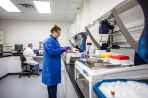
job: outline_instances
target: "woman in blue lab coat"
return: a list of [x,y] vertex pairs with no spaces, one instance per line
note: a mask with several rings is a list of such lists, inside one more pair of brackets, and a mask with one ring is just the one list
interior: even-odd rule
[[56,25],[51,29],[51,35],[45,40],[44,45],[43,61],[42,76],[42,81],[46,86],[47,84],[49,98],[57,98],[57,87],[58,83],[61,83],[61,54],[69,49],[69,47],[60,47],[60,45],[57,39],[60,36],[61,32],[61,28]]

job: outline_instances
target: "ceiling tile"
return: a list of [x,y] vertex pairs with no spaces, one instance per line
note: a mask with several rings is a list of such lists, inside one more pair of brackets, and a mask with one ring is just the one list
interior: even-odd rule
[[[80,7],[81,7],[81,6],[83,2],[83,0],[39,0],[42,1],[50,1],[51,3],[51,14],[42,14],[38,13],[38,10],[37,12],[36,8],[33,3],[33,0],[10,0],[23,12],[19,13],[14,13],[6,12],[4,9],[0,8],[0,19],[23,19],[28,20],[26,19],[31,20],[47,20],[64,21],[73,21],[76,14],[76,9]],[[19,5],[20,4],[30,4],[34,6],[34,9],[26,8]]]

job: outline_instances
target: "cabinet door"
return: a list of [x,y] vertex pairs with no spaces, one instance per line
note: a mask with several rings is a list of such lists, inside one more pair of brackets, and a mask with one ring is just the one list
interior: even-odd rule
[[13,56],[9,58],[9,73],[16,73],[21,72],[21,64],[20,57],[18,56]]
[[2,63],[4,70],[3,68],[4,75],[8,74],[8,57],[6,57],[1,60],[3,60]]
[[0,63],[0,77],[1,77],[7,74],[8,72],[8,60],[6,56],[5,58],[1,58]]
[[0,58],[0,79],[3,75],[2,70],[3,72],[2,62],[2,58]]
[[67,84],[66,89],[67,89],[66,92],[67,90],[66,98],[78,98],[78,96],[77,96],[73,86],[69,77],[68,73],[66,71],[66,77],[67,81],[66,84],[67,82],[66,86]]
[[0,44],[4,44],[3,43],[4,32],[2,31],[0,31]]
[[15,64],[14,62],[14,69],[15,67],[14,71],[17,72],[21,72],[22,71],[21,66],[21,61],[19,60],[14,60]]
[[64,94],[66,95],[67,91],[65,90],[67,90],[66,86],[67,88],[67,84],[66,73],[65,65],[62,65],[62,82],[64,90]]

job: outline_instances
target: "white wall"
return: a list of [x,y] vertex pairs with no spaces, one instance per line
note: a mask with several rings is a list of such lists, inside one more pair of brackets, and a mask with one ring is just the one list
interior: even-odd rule
[[[125,0],[84,0],[84,4],[82,5],[81,9],[78,10],[77,13],[76,17],[73,23],[73,25],[76,25],[74,31],[73,31],[71,31],[72,35],[74,35],[74,33],[78,33],[86,30],[84,28],[89,24],[103,15],[109,11],[114,7],[120,3],[124,1]],[[73,30],[73,28],[72,28],[73,26],[71,26],[71,29]]]
[[59,41],[61,45],[68,45],[69,32],[70,24],[72,23],[68,22],[58,22],[42,21],[32,21],[28,20],[30,21],[22,20],[1,20],[0,23],[1,30],[5,31],[4,32],[4,43],[7,44],[13,45],[16,44],[24,44],[24,47],[26,47],[29,42],[33,43],[34,47],[34,48],[38,48],[39,46],[39,41],[44,41],[50,34],[50,30],[53,25],[54,27],[54,24],[56,24],[61,27],[62,31],[62,33],[60,37],[59,36]]

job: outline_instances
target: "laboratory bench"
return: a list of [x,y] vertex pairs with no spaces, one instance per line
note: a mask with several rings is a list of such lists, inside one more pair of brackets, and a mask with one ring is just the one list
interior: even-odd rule
[[0,79],[4,77],[9,74],[14,74],[22,72],[21,71],[21,65],[20,56],[16,56],[8,55],[6,56],[0,56]]
[[[1,79],[8,75],[9,74],[18,74],[22,71],[21,67],[21,63],[20,56],[18,55],[8,55],[4,56],[0,56],[0,79]],[[43,56],[37,56],[33,58],[38,61],[40,65],[40,71],[42,67],[42,60]]]
[[122,78],[126,79],[141,80],[147,80],[148,78],[148,67],[146,63],[146,65],[136,66],[128,66],[122,65],[114,66],[110,65],[95,67],[95,68],[90,66],[84,62],[80,61],[82,60],[78,60],[74,63],[76,64],[67,64],[65,59],[63,55],[62,58],[65,66],[65,68],[68,74],[74,89],[76,93],[78,98],[97,98],[97,97],[93,91],[92,87],[98,82],[99,82],[105,79],[116,79]]

